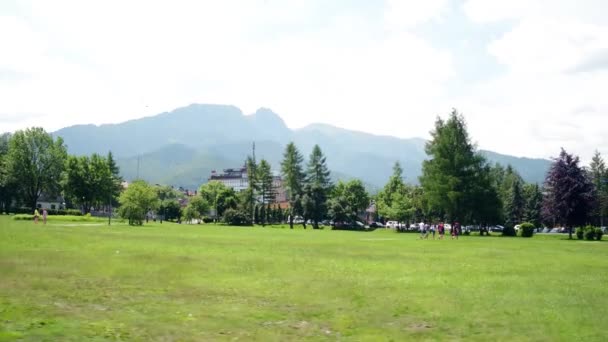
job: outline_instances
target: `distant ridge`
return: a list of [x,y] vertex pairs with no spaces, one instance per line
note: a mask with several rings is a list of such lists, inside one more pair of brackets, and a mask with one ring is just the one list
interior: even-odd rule
[[[211,170],[241,165],[251,149],[251,142],[256,141],[256,153],[259,158],[266,158],[277,170],[287,142],[294,141],[306,158],[315,144],[319,144],[327,156],[328,165],[339,179],[360,178],[372,188],[378,188],[384,185],[390,175],[394,162],[398,160],[403,165],[406,182],[416,183],[421,171],[422,161],[427,158],[424,150],[425,140],[420,138],[403,139],[349,130],[325,124],[312,124],[296,130],[289,129],[281,117],[268,108],[261,108],[251,115],[244,115],[239,108],[229,105],[205,104],[192,104],[169,112],[116,124],[71,126],[55,131],[54,135],[63,137],[70,153],[81,155],[95,152],[105,154],[110,150],[115,154],[124,177],[130,179],[135,178],[138,155],[140,159],[140,176],[150,182],[195,188],[207,180]],[[514,157],[489,151],[481,151],[491,163],[511,164],[526,181],[541,183],[550,164],[550,160]]]

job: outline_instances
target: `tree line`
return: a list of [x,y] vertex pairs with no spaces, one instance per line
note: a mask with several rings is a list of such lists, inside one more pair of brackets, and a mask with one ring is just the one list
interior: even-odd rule
[[393,220],[406,223],[439,221],[481,225],[481,234],[487,233],[490,225],[503,224],[503,235],[515,235],[514,226],[527,221],[536,227],[560,225],[569,228],[586,224],[604,225],[604,219],[608,213],[608,171],[601,155],[596,152],[589,167],[582,167],[579,158],[562,150],[554,160],[543,184],[528,184],[511,166],[491,165],[481,154],[471,140],[463,116],[454,109],[447,119],[438,118],[425,149],[429,158],[423,162],[418,184],[407,183],[404,179],[402,166],[397,162],[385,186],[376,194],[369,194],[361,180],[332,182],[327,160],[320,147],[315,144],[307,161],[293,142],[285,147],[280,169],[289,204],[285,209],[274,203],[276,192],[270,163],[263,159],[258,162],[253,154],[245,162],[249,187],[239,193],[219,182],[211,181],[202,185],[194,196],[186,198],[183,193],[166,186],[152,186],[141,180],[133,181],[126,190],[122,189],[120,173],[112,155],[70,156],[61,138],[54,138],[41,128],[32,128],[0,136],[0,211],[8,212],[12,203],[34,209],[40,195],[63,195],[68,207],[81,208],[85,213],[92,208],[119,206],[119,213],[133,224],[141,224],[151,211],[163,218],[176,221],[215,220],[234,225],[269,224],[288,222],[292,229],[296,223],[318,229],[327,219],[353,228],[371,203],[377,209],[374,219],[382,221]]
[[396,163],[389,181],[376,197],[379,215],[403,222],[430,221],[459,222],[481,226],[481,234],[488,233],[487,226],[504,223],[503,235],[515,235],[514,226],[527,221],[537,228],[545,225],[553,227],[559,225],[568,228],[571,239],[573,227],[589,224],[603,224],[608,208],[608,173],[601,155],[597,152],[588,168],[580,166],[580,158],[567,153],[563,148],[558,157],[554,158],[543,184],[527,184],[511,166],[492,165],[479,153],[469,137],[464,117],[454,110],[446,121],[438,117],[431,135],[432,139],[424,146],[429,159],[423,162],[419,186],[404,184],[401,165]]
[[93,155],[80,157],[68,155],[66,147],[61,137],[54,138],[41,128],[31,128],[24,130],[18,131],[13,134],[3,134],[0,138],[0,212],[10,212],[12,204],[34,210],[41,196],[51,198],[63,195],[66,207],[79,207],[87,214],[93,207],[99,208],[116,204],[120,193],[122,180],[119,175],[119,170],[110,151],[107,156]]

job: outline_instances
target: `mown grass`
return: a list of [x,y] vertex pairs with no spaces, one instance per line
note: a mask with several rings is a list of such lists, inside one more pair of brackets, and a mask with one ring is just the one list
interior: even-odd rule
[[0,216],[0,340],[138,340],[142,341],[253,340],[267,341],[308,340],[398,341],[409,340],[545,341],[604,340],[608,337],[608,242],[565,241],[563,236],[537,236],[533,238],[463,237],[457,241],[418,240],[418,234],[397,234],[389,231],[359,232],[273,228],[243,228],[202,225],[151,224],[143,227],[113,226],[51,222],[44,226]]

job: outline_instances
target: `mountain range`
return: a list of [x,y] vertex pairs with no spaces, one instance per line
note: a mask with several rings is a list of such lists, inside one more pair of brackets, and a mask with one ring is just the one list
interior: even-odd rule
[[[238,107],[226,105],[193,104],[169,112],[116,124],[70,126],[52,133],[63,138],[71,154],[86,155],[93,153],[107,154],[110,149],[117,159],[123,177],[129,181],[138,177],[153,183],[166,184],[194,189],[206,182],[212,170],[240,167],[252,152],[254,141],[256,157],[268,160],[275,170],[279,169],[285,145],[293,140],[306,158],[317,143],[326,155],[328,165],[335,179],[360,178],[372,191],[383,186],[390,175],[395,161],[399,161],[403,167],[406,182],[416,183],[421,171],[421,164],[427,157],[424,150],[426,140],[419,138],[403,139],[348,130],[324,124],[312,124],[300,129],[290,129],[280,117],[269,109],[261,108],[251,115],[245,115]],[[542,183],[550,164],[549,160],[517,157],[481,150],[490,163],[511,164],[527,182]]]

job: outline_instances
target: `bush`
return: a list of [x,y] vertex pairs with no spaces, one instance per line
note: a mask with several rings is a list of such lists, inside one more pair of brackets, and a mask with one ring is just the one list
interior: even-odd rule
[[236,226],[252,226],[252,221],[250,215],[243,211],[230,208],[224,212],[223,218],[223,222],[226,224]]
[[[81,211],[77,209],[47,209],[47,212],[49,216],[62,215],[79,216],[83,215]],[[33,215],[33,211],[29,208],[25,208],[21,207],[23,208],[14,208],[10,211],[15,214],[26,214]],[[40,214],[42,213],[42,209],[39,209]]]
[[12,217],[13,220],[33,220],[34,216],[30,214],[17,214]]
[[575,232],[577,239],[582,240],[584,239],[584,228],[582,227],[578,227],[577,229],[576,227],[576,232]]
[[520,236],[523,237],[532,237],[536,228],[533,224],[529,222],[525,222],[520,225]]
[[[54,216],[48,216],[46,221],[59,222],[107,222],[107,218],[86,216],[60,215]],[[19,214],[12,216],[12,220],[33,220],[33,215],[29,214]],[[39,220],[42,221],[42,219],[40,216]]]
[[595,231],[596,239],[599,241],[601,241],[604,233],[603,232],[601,228],[596,228]]
[[584,228],[584,235],[585,239],[590,241],[595,240],[596,236],[596,232],[595,228],[591,226],[588,226]]
[[503,236],[516,236],[517,233],[516,232],[513,226],[507,225],[506,225],[503,230],[502,233]]
[[203,217],[201,218],[203,219],[201,219],[203,223],[213,223],[213,219],[209,217],[205,216]]

